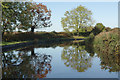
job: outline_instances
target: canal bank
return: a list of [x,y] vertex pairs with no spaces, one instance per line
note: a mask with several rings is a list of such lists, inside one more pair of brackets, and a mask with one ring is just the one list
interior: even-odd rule
[[18,43],[9,45],[6,45],[0,46],[2,48],[2,52],[6,52],[11,50],[18,49],[24,47],[25,47],[36,44],[43,45],[44,44],[57,43],[67,41],[81,40],[85,40],[85,38],[78,38],[74,39],[76,38],[73,38],[69,39],[54,39],[46,40],[32,41],[27,41],[22,43]]

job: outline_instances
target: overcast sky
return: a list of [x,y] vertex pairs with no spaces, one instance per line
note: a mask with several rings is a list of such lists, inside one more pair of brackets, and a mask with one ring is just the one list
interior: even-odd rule
[[57,32],[63,31],[63,29],[61,23],[61,17],[64,17],[64,13],[67,11],[69,11],[75,8],[80,5],[85,6],[87,9],[92,11],[93,15],[93,19],[95,20],[95,24],[98,23],[102,23],[107,27],[112,27],[110,28],[118,27],[118,2],[43,2],[41,3],[45,4],[50,10],[51,8],[52,14],[51,20],[53,25],[51,27],[45,28],[36,29],[38,32],[38,30],[41,31],[49,31],[47,32],[54,31],[59,31]]

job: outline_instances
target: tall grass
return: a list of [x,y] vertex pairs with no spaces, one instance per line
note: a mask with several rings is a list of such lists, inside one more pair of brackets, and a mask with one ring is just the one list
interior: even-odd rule
[[109,72],[113,72],[120,71],[120,49],[119,38],[118,29],[114,29],[111,31],[107,32],[103,32],[96,36],[95,35],[94,44],[94,49],[98,56],[99,58],[100,56],[101,61],[101,65],[102,67],[100,68],[105,69],[109,69]]
[[101,48],[105,48],[107,46],[113,49],[111,50],[114,50],[117,45],[119,45],[118,41],[119,43],[118,39],[119,41],[119,35],[117,30],[112,30],[114,31],[104,32],[100,33],[99,35],[95,36],[95,38],[94,43],[96,48],[97,46]]

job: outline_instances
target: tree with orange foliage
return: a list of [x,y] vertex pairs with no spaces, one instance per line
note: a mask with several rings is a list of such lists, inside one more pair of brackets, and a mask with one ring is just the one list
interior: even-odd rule
[[33,17],[31,29],[31,33],[32,31],[33,33],[35,28],[50,27],[52,25],[50,20],[51,16],[51,10],[49,10],[46,8],[48,7],[40,3],[38,4],[34,3],[33,10],[32,11],[34,16]]
[[39,3],[27,2],[2,2],[2,20],[1,24],[2,28],[2,33],[4,36],[4,32],[14,32],[16,29],[17,28],[19,32],[21,30],[28,31],[30,28],[33,33],[35,28],[50,27],[52,25],[50,20],[51,16],[51,10],[48,10],[46,5],[44,5],[40,3],[38,4]]

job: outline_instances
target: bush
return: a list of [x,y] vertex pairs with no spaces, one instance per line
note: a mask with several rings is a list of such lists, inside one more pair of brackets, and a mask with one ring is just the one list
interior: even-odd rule
[[94,40],[94,36],[95,37],[93,33],[90,33],[89,37],[85,40],[85,43],[88,44],[92,44]]
[[106,32],[113,30],[111,28],[107,27],[105,29]]
[[96,35],[103,31],[105,28],[105,26],[101,23],[97,23],[92,32],[95,34],[93,35]]
[[94,37],[94,33],[90,33],[89,38],[93,39]]
[[57,34],[57,32],[55,31],[53,31],[51,32]]

